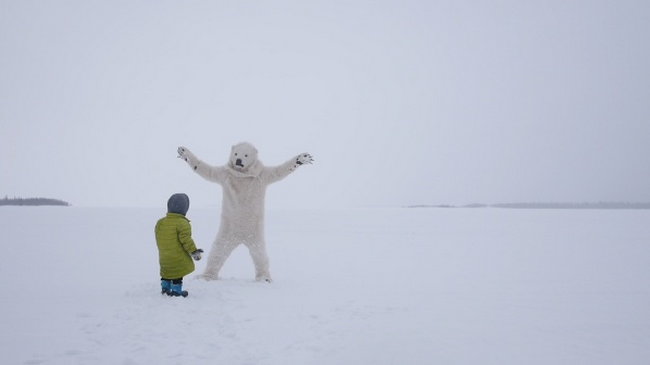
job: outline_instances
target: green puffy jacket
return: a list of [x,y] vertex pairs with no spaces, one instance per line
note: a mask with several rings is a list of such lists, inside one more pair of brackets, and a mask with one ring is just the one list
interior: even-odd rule
[[167,279],[174,279],[181,278],[195,270],[195,266],[190,254],[197,249],[191,234],[191,226],[188,219],[183,215],[175,213],[167,213],[165,217],[160,219],[155,226],[155,235],[159,253],[160,273],[161,277]]

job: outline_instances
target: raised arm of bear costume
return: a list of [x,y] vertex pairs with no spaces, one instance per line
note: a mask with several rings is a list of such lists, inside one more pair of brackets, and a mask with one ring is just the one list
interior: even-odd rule
[[259,176],[262,181],[267,185],[281,180],[297,169],[300,165],[313,163],[313,159],[311,155],[307,153],[303,153],[291,159],[279,166],[269,167],[264,166],[258,158],[258,151],[252,144],[245,142],[232,146],[230,157],[226,165],[220,166],[213,166],[204,162],[195,156],[190,150],[185,147],[178,147],[178,157],[184,159],[194,171],[207,180],[218,183],[223,184],[226,178],[231,174],[238,177],[254,177]]

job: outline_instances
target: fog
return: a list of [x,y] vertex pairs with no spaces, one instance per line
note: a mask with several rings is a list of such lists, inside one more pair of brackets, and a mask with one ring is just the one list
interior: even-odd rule
[[254,144],[264,165],[277,165],[303,152],[310,152],[316,161],[268,189],[267,203],[277,207],[388,206],[536,201],[650,201],[650,4],[646,1],[325,1],[321,2],[287,1],[0,1],[0,196],[61,198],[77,206],[164,206],[170,193],[186,191],[195,206],[219,205],[221,188],[196,176],[176,155],[176,147],[184,145],[205,161],[218,166],[226,162],[232,145],[245,140]]

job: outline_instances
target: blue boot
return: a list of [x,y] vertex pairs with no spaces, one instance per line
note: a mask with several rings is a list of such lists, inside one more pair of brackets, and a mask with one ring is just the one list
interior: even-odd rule
[[171,295],[172,284],[170,280],[162,279],[161,280],[161,286],[162,290],[161,293]]
[[186,291],[182,290],[182,283],[178,284],[171,283],[171,290],[169,294],[168,292],[168,295],[173,296],[178,296],[187,297],[189,293]]

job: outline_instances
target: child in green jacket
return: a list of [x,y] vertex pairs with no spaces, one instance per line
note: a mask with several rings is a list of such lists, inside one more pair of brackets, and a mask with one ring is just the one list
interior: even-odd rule
[[195,270],[193,259],[197,261],[201,259],[202,249],[197,248],[192,238],[190,221],[185,216],[189,208],[189,197],[183,193],[177,193],[170,197],[167,204],[168,210],[167,215],[156,222],[155,233],[159,257],[162,293],[171,296],[188,296],[188,292],[182,290],[183,277]]

